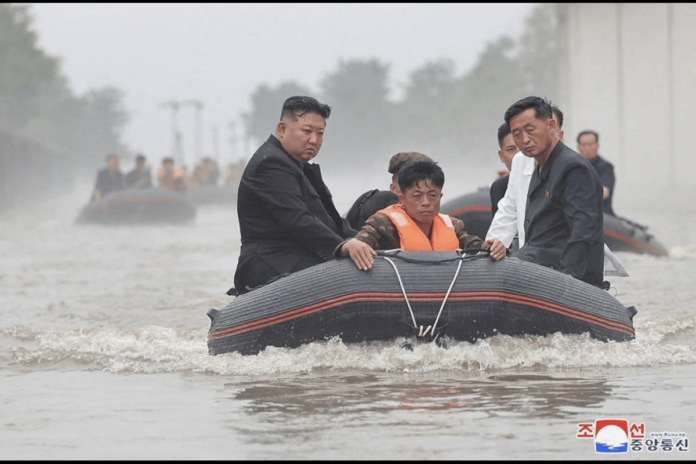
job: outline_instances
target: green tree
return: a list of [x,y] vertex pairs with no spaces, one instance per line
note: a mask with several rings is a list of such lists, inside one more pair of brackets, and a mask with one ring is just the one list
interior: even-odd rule
[[433,155],[451,150],[452,140],[452,131],[457,129],[458,108],[451,103],[452,96],[456,89],[457,79],[454,70],[454,64],[452,60],[440,60],[427,63],[422,67],[415,70],[410,74],[403,99],[398,105],[397,118],[401,145],[393,151],[419,151]]
[[64,154],[73,162],[93,168],[95,162],[101,164],[106,154],[111,151],[123,155],[130,155],[130,151],[120,139],[128,117],[123,105],[123,92],[114,88],[91,90],[81,97],[74,95],[65,76],[61,73],[59,60],[46,54],[37,44],[37,36],[32,27],[32,19],[28,5],[0,4],[0,128],[11,134],[39,143],[50,150]]
[[0,127],[11,132],[19,131],[42,110],[45,96],[52,91],[62,91],[59,73],[59,63],[57,59],[47,56],[37,45],[37,35],[31,28],[31,18],[28,5],[0,4]]
[[457,121],[459,129],[451,131],[456,146],[465,148],[463,155],[480,159],[497,149],[496,130],[504,120],[504,113],[510,105],[519,99],[529,95],[539,95],[554,99],[557,91],[558,47],[556,36],[556,4],[539,4],[525,20],[525,27],[518,41],[506,36],[490,41],[473,68],[458,81],[451,96],[449,109],[443,112]]
[[392,155],[390,145],[397,137],[395,133],[396,108],[387,98],[389,93],[388,82],[389,67],[374,59],[341,61],[336,70],[325,77],[320,84],[322,91],[320,100],[332,106],[332,111],[323,150],[332,154],[332,162],[345,165],[358,163],[363,165],[381,162],[381,155],[385,153]]
[[525,28],[519,40],[519,50],[516,58],[520,72],[520,76],[525,84],[525,95],[537,95],[553,99],[557,98],[558,88],[558,71],[560,63],[560,47],[557,40],[557,3],[540,3],[525,20]]
[[458,107],[455,113],[450,105],[450,114],[460,114],[458,128],[452,131],[456,144],[467,149],[469,155],[477,156],[482,153],[487,153],[496,146],[496,137],[497,129],[503,121],[504,112],[510,104],[519,98],[519,90],[524,86],[519,76],[516,58],[513,55],[515,43],[510,37],[502,37],[488,44],[478,59],[475,67],[460,80],[450,101]]
[[[386,159],[398,151],[422,151],[439,160],[454,159],[462,164],[482,161],[497,164],[497,129],[502,122],[505,111],[513,102],[527,95],[536,94],[554,99],[557,92],[558,45],[556,39],[556,4],[539,4],[525,20],[525,29],[518,40],[505,36],[490,41],[471,69],[462,76],[456,76],[451,59],[429,62],[412,72],[401,101],[393,103],[388,100],[389,66],[375,59],[356,59],[339,62],[338,68],[321,79],[319,100],[330,105],[332,110],[322,151],[333,162],[346,165],[358,165],[383,171]],[[247,125],[247,133],[260,140],[264,140],[275,125],[282,102],[289,94],[309,93],[298,84],[287,83],[275,90],[265,85],[259,86],[252,96],[252,111],[243,117]]]
[[245,132],[247,136],[252,139],[255,147],[267,139],[270,134],[273,133],[278,122],[283,104],[287,98],[297,95],[307,95],[311,96],[312,94],[307,88],[293,82],[283,82],[274,89],[266,84],[260,85],[253,93],[251,97],[251,103],[252,107],[251,111],[240,115],[245,125]]

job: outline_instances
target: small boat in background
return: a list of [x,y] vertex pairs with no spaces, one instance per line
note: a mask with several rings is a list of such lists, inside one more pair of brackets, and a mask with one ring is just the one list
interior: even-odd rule
[[642,254],[647,254],[657,256],[668,256],[668,251],[665,246],[656,239],[648,230],[647,226],[642,225],[621,217],[611,215],[604,213],[604,240],[607,246],[613,251],[624,251]]
[[446,202],[440,208],[441,213],[456,217],[465,222],[466,233],[485,239],[488,230],[492,221],[492,211],[489,187],[482,187],[477,190],[460,196]]
[[191,222],[195,219],[197,210],[195,205],[182,193],[160,188],[122,190],[110,193],[101,200],[87,204],[80,212],[76,220],[77,224],[129,225],[136,224],[178,224]]
[[[612,252],[620,251],[659,256],[668,256],[668,252],[665,246],[658,241],[648,230],[647,226],[641,225],[627,219],[604,213],[604,242]],[[462,195],[449,201],[442,205],[441,212],[460,219],[465,222],[467,233],[485,238],[493,218],[489,187],[481,187],[477,191]]]

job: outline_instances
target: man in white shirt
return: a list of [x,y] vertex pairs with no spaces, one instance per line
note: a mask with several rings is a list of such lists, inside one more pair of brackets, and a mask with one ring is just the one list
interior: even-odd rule
[[[507,247],[515,251],[522,247],[525,242],[525,230],[524,226],[527,197],[530,182],[535,166],[535,160],[519,151],[513,156],[511,165],[507,190],[503,198],[499,201],[497,210],[486,235],[486,240],[497,238]],[[604,249],[604,275],[629,276],[622,265],[605,244]],[[560,141],[564,139],[563,122],[563,114],[559,108],[554,105],[552,109],[554,117],[558,123]],[[517,236],[517,242],[513,241]]]

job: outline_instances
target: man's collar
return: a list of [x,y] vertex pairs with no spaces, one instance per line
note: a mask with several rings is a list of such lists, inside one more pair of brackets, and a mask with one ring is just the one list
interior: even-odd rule
[[306,163],[301,163],[295,159],[288,153],[284,149],[279,139],[272,133],[267,140],[267,142],[273,145],[283,151],[283,153],[287,155],[290,159],[300,167],[309,166],[314,165],[308,162]]
[[550,171],[552,165],[555,160],[559,155],[564,148],[566,146],[559,140],[551,152],[543,167],[542,171],[540,172],[540,176],[545,179]]

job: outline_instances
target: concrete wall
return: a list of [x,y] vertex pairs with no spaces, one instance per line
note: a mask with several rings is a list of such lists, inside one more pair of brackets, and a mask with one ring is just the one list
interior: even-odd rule
[[696,19],[696,4],[646,3],[559,3],[559,41],[562,51],[561,68],[559,72],[559,105],[565,114],[565,142],[576,149],[575,137],[582,129],[594,129],[600,134],[600,154],[614,163],[617,176],[614,201],[617,214],[621,215],[621,207],[696,211],[696,163],[695,154],[689,153],[690,132],[696,121],[696,59],[696,29],[690,26]]

